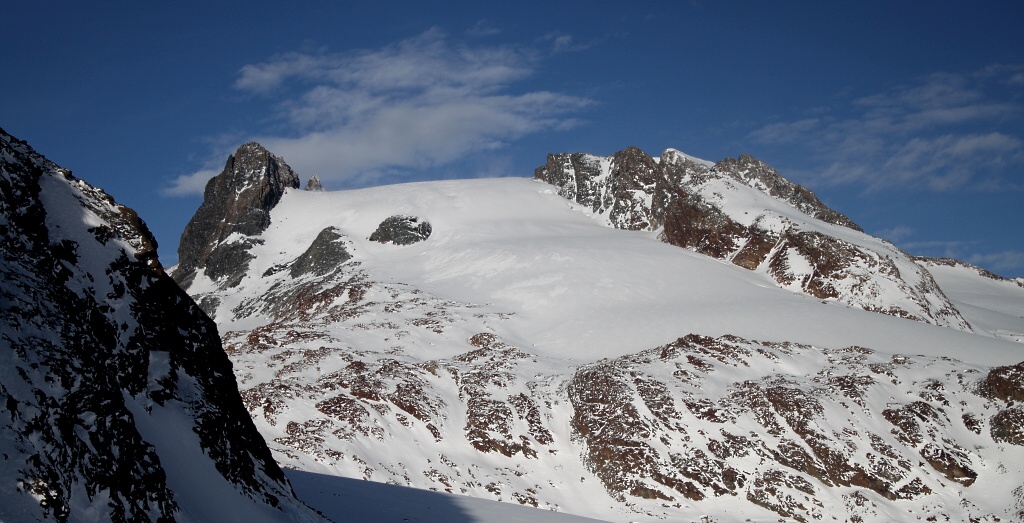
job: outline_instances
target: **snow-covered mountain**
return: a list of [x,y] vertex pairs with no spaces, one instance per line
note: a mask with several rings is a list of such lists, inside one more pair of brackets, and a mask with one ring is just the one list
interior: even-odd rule
[[[553,155],[535,179],[496,179],[429,182],[340,192],[300,191],[285,162],[254,144],[246,144],[208,186],[204,230],[220,230],[207,244],[183,242],[181,260],[190,252],[207,252],[206,260],[176,268],[175,277],[217,322],[247,408],[280,463],[294,469],[495,499],[611,521],[712,520],[1001,520],[1024,518],[1024,363],[1024,345],[1010,341],[1020,295],[1003,288],[998,299],[969,300],[967,291],[947,294],[932,277],[927,264],[861,232],[851,221],[750,157],[712,164],[669,150],[658,162],[632,148],[607,159],[585,155]],[[256,229],[239,229],[228,216],[261,216]],[[958,304],[982,303],[966,315],[956,309]],[[215,193],[237,200],[209,201]]]
[[606,158],[582,153],[548,155],[547,164],[537,169],[534,177],[557,186],[560,195],[584,205],[607,225],[622,229],[659,231],[659,239],[770,276],[779,286],[826,300],[835,300],[868,310],[970,331],[971,327],[941,291],[928,272],[890,243],[867,235],[847,217],[825,206],[810,190],[789,181],[763,162],[746,155],[712,164],[669,148],[656,160],[633,146]]
[[242,404],[231,364],[222,348],[216,326],[165,273],[158,259],[156,241],[136,213],[33,151],[27,144],[0,130],[0,395],[0,521],[319,521],[323,518],[299,502]]

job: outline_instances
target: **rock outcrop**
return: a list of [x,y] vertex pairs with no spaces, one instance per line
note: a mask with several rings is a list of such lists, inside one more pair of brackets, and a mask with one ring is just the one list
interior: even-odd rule
[[311,274],[322,277],[330,273],[352,258],[346,241],[335,227],[327,227],[321,231],[310,246],[290,267],[290,274],[294,279],[307,274]]
[[389,243],[397,245],[408,245],[426,240],[432,232],[431,224],[414,216],[394,215],[385,219],[369,237],[369,240],[381,243]]
[[199,267],[205,268],[207,276],[227,287],[236,286],[251,258],[249,251],[256,240],[249,238],[263,232],[270,225],[270,211],[280,200],[287,188],[299,188],[299,178],[285,162],[254,141],[239,147],[235,154],[229,156],[223,171],[208,182],[205,189],[203,202],[184,230],[179,245],[179,262],[172,277],[184,288],[188,289]]
[[229,513],[239,517],[313,521],[320,519],[294,498],[291,488],[243,406],[228,357],[223,351],[216,326],[165,273],[158,260],[155,240],[136,213],[36,153],[29,146],[0,130],[0,358],[0,404],[5,408],[0,420],[1,476],[8,479],[0,489],[0,521],[172,521],[180,518],[219,519]]
[[[1020,445],[1021,415],[1002,398],[994,405],[975,393],[982,372],[932,358],[884,357],[860,346],[828,351],[804,345],[755,342],[731,336],[717,338],[689,335],[670,344],[625,357],[584,366],[571,379],[567,389],[574,408],[572,424],[587,444],[586,464],[614,495],[667,501],[736,496],[798,521],[813,521],[828,515],[872,519],[881,515],[877,504],[840,496],[846,507],[820,503],[823,492],[840,486],[871,492],[880,499],[899,501],[925,498],[946,484],[973,485],[984,461],[977,443],[982,440]],[[930,369],[910,382],[902,378],[910,367]],[[985,416],[991,416],[991,436],[980,435]],[[889,399],[885,404],[875,403],[880,396]]]
[[535,178],[556,186],[560,195],[582,205],[610,226],[621,229],[659,231],[661,241],[730,262],[746,269],[765,273],[779,286],[826,300],[834,300],[868,310],[971,332],[971,326],[938,287],[927,270],[893,245],[865,234],[852,220],[822,203],[810,190],[787,180],[768,165],[748,155],[711,164],[669,148],[656,160],[634,146],[607,157],[577,153],[549,154],[545,165],[536,169]]

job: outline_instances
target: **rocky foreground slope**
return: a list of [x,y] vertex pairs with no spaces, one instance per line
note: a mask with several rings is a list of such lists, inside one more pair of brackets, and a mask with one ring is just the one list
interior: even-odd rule
[[27,144],[0,130],[0,401],[0,521],[171,521],[258,520],[317,521],[321,518],[296,500],[289,484],[242,405],[231,364],[221,346],[216,326],[162,270],[153,236],[136,213],[33,151]]
[[[275,180],[280,164],[240,171],[231,167],[274,156],[247,144],[209,187],[224,187],[223,194],[281,193],[279,201],[259,208],[270,220],[258,231],[231,230],[210,245],[182,246],[193,251],[239,249],[245,257],[212,257],[174,274],[219,325],[247,407],[278,460],[290,467],[513,502],[613,521],[775,521],[782,517],[800,521],[1004,521],[1024,518],[1024,365],[1024,347],[987,331],[973,332],[923,268],[886,243],[870,238],[801,189],[765,171],[729,171],[679,155],[653,162],[633,150],[621,162],[596,160],[600,175],[574,174],[575,190],[522,179],[434,182],[341,192],[301,191]],[[660,242],[671,219],[702,232],[688,248],[719,244],[723,251],[709,256]],[[692,170],[674,192],[655,191],[668,164]],[[232,206],[263,205],[258,198],[203,203],[225,217],[249,212]],[[843,247],[813,267],[801,238],[820,238],[813,246]],[[735,262],[748,244],[763,240],[768,247],[755,249],[750,268]],[[613,163],[641,176],[611,177]],[[823,299],[803,287],[836,290]],[[792,286],[776,278],[795,274]]]

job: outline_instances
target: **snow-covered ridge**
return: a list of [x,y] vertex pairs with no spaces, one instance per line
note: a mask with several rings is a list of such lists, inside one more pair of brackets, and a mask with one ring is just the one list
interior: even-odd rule
[[[873,311],[968,331],[972,326],[962,317],[925,270],[892,244],[868,235],[845,216],[825,206],[811,191],[789,181],[759,160],[746,155],[713,163],[688,156],[673,149],[666,150],[658,162],[633,146],[604,159],[581,153],[549,155],[546,165],[538,168],[534,177],[557,187],[560,195],[585,206],[606,225],[620,229],[660,231],[660,240],[714,257],[765,275],[783,288]],[[601,164],[602,169],[587,168]]]
[[686,161],[709,168],[709,169],[715,166],[715,162],[695,157],[675,149],[670,148],[665,150],[659,160],[659,162],[671,162],[677,164]]

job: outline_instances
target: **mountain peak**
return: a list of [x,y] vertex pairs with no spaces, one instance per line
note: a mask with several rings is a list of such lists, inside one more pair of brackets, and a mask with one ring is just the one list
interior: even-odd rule
[[299,188],[299,178],[282,158],[274,155],[257,142],[250,142],[240,146],[227,160],[224,169],[207,183],[203,202],[183,232],[179,248],[179,263],[174,275],[175,280],[185,288],[190,284],[198,268],[209,265],[211,256],[222,266],[212,267],[214,274],[226,274],[238,272],[232,268],[244,262],[246,249],[230,248],[217,252],[217,248],[233,233],[249,236],[260,234],[270,225],[270,211],[280,200],[287,188]]
[[[995,328],[1024,332],[1007,303],[1024,303],[1015,284],[972,310],[997,322],[981,322],[978,335],[854,309],[858,307],[957,327],[929,287],[921,270],[887,242],[813,218],[720,170],[683,157],[655,162],[667,199],[664,232],[676,228],[687,251],[658,243],[656,229],[633,234],[608,228],[610,216],[642,216],[654,203],[644,184],[651,161],[634,148],[614,156],[552,155],[541,172],[567,183],[557,187],[515,178],[422,182],[318,194],[291,190],[273,211],[274,223],[259,237],[248,272],[235,288],[217,287],[200,275],[191,289],[196,299],[218,304],[215,313],[248,409],[281,463],[293,468],[505,501],[615,521],[644,520],[863,520],[1018,520],[1019,478],[1012,466],[1022,447],[1020,346]],[[428,241],[400,246],[377,244],[374,227],[409,233],[428,218],[434,231]],[[563,188],[590,203],[562,200]]]
[[768,273],[778,285],[824,300],[832,299],[869,310],[969,331],[973,328],[946,298],[926,270],[896,248],[864,234],[862,229],[846,216],[826,206],[808,189],[788,180],[758,158],[745,154],[712,164],[668,148],[657,161],[634,146],[604,158],[582,153],[548,154],[546,165],[535,170],[535,178],[558,187],[558,194],[583,205],[606,220],[606,224],[619,229],[658,231],[661,241],[729,262],[752,271]]

